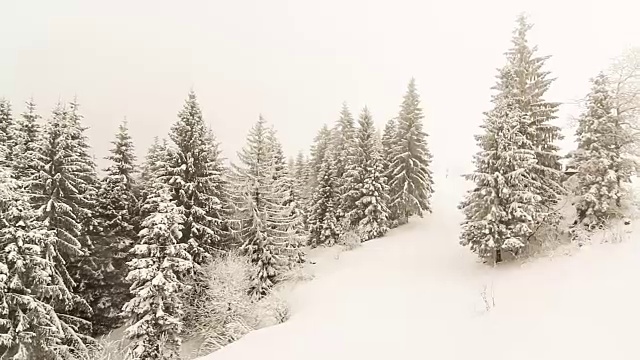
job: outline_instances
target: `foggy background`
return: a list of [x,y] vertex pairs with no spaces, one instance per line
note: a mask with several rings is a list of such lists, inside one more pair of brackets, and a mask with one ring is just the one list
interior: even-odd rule
[[[396,115],[410,77],[415,76],[425,114],[425,129],[428,133],[436,171],[447,166],[452,174],[467,171],[483,111],[489,110],[490,88],[495,82],[496,68],[503,64],[517,13],[526,11],[535,25],[529,40],[539,46],[539,55],[552,55],[545,68],[558,78],[548,93],[548,100],[569,103],[589,92],[588,80],[630,45],[640,45],[639,5],[633,0],[584,1],[542,0],[395,1],[329,0],[141,1],[1,0],[0,21],[0,95],[12,101],[16,116],[24,110],[24,101],[33,96],[45,120],[58,99],[68,101],[77,95],[95,154],[101,168],[118,125],[126,115],[141,160],[154,136],[165,137],[191,87],[196,91],[206,122],[211,124],[227,158],[234,160],[259,112],[276,128],[288,157],[308,148],[321,125],[336,122],[343,101],[347,101],[355,117],[366,104],[379,128]],[[562,126],[576,110],[570,106],[562,106],[559,122]]]

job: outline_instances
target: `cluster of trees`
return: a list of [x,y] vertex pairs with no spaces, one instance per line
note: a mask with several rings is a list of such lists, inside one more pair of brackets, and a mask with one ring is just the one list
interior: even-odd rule
[[78,102],[59,103],[46,121],[42,121],[32,100],[26,103],[26,111],[15,117],[9,101],[0,100],[0,357],[15,359],[89,359],[95,344],[93,337],[127,324],[127,359],[178,359],[181,337],[190,320],[184,310],[193,305],[206,282],[203,266],[236,248],[255,265],[249,292],[257,300],[267,295],[281,274],[305,261],[303,246],[335,245],[347,234],[356,235],[363,241],[383,236],[390,228],[407,222],[409,217],[431,211],[430,198],[433,192],[427,136],[422,129],[423,116],[415,83],[412,79],[397,118],[388,122],[381,137],[367,108],[363,109],[356,122],[345,103],[334,128],[322,127],[307,159],[302,152],[287,161],[275,130],[261,115],[250,131],[236,163],[226,166],[213,131],[206,126],[195,94],[191,91],[166,139],[156,138],[139,166],[126,121],[120,125],[108,157],[109,165],[99,177],[90,149]]
[[603,226],[612,218],[621,215],[621,201],[625,195],[624,183],[629,182],[637,167],[633,159],[634,145],[638,145],[638,118],[640,87],[640,61],[630,57],[614,65],[609,74],[601,73],[592,80],[592,88],[585,100],[585,110],[578,120],[577,135],[577,149],[568,155],[569,167],[575,171],[575,187],[568,187],[558,147],[553,143],[562,138],[560,127],[553,126],[559,104],[545,100],[545,94],[553,80],[543,68],[548,56],[536,56],[537,47],[527,44],[527,34],[532,26],[523,15],[519,15],[512,39],[512,47],[506,54],[507,62],[499,71],[495,94],[492,99],[493,108],[486,113],[482,128],[484,132],[476,137],[480,150],[474,157],[476,171],[466,177],[476,184],[460,205],[465,217],[462,227],[461,244],[469,247],[482,258],[500,262],[504,253],[516,255],[527,248],[546,227],[558,226],[560,219],[558,208],[559,200],[568,197],[573,198],[576,211],[575,227],[584,225],[589,231]]

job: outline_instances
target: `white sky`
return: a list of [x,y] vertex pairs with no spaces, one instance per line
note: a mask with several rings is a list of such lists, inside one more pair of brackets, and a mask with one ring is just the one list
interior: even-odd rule
[[[77,93],[96,155],[105,156],[117,126],[126,115],[140,155],[144,154],[154,135],[165,136],[191,87],[196,90],[207,122],[211,123],[227,157],[233,157],[243,144],[246,133],[261,113],[277,128],[288,156],[307,149],[320,126],[336,121],[342,101],[347,101],[355,113],[367,104],[379,127],[396,114],[410,76],[415,76],[427,117],[425,127],[429,134],[436,168],[449,167],[456,173],[468,166],[482,112],[489,108],[490,90],[498,67],[503,64],[517,13],[527,11],[535,25],[530,37],[544,55],[552,55],[547,67],[557,79],[549,93],[548,100],[566,102],[583,96],[589,89],[588,80],[628,46],[640,45],[640,3],[636,0],[546,0],[386,1],[364,0],[231,0],[171,1],[3,0],[0,21],[0,95],[12,100],[16,112],[23,111],[23,101],[33,95],[43,116],[47,116],[58,99],[70,100]],[[564,106],[561,116],[564,121],[573,110]]]

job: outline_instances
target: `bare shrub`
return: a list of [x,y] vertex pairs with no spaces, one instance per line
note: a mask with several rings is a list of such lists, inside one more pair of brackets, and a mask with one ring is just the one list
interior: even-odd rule
[[257,301],[249,295],[252,275],[257,272],[257,267],[247,258],[235,252],[231,252],[216,259],[202,269],[204,284],[199,285],[200,291],[197,299],[191,299],[185,313],[190,320],[186,331],[189,338],[202,340],[196,348],[193,355],[200,356],[213,352],[239,339],[251,331],[259,328],[276,324],[286,321],[289,316],[289,309],[286,301],[273,292],[267,296]]

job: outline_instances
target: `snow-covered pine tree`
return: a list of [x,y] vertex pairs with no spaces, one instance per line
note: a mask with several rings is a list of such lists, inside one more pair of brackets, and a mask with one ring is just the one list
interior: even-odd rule
[[355,131],[355,121],[345,101],[343,102],[340,116],[333,130],[333,139],[331,146],[335,155],[335,176],[338,188],[338,195],[342,200],[339,204],[337,211],[337,219],[339,223],[349,220],[345,217],[356,208],[355,199],[348,196],[350,189],[350,184],[346,177],[347,171],[354,161]]
[[[494,108],[486,113],[483,126],[484,134],[475,137],[481,150],[474,157],[476,171],[465,177],[475,183],[475,188],[468,193],[460,206],[465,216],[465,220],[462,225],[461,245],[468,246],[482,258],[492,258],[495,263],[502,261],[503,250],[516,254],[526,246],[533,232],[533,226],[543,218],[545,212],[540,212],[539,204],[541,197],[532,191],[538,180],[532,171],[537,163],[533,144],[526,136],[530,120],[527,114],[520,111],[517,100],[510,91],[505,91],[493,97]],[[516,74],[508,66],[501,70],[501,77],[510,82]]]
[[[81,220],[90,219],[91,211],[87,208],[93,204],[92,199],[87,197],[93,169],[82,156],[82,132],[69,110],[59,103],[53,111],[51,119],[46,122],[38,149],[44,164],[37,183],[34,183],[34,204],[38,210],[39,218],[47,229],[54,232],[55,240],[51,242],[49,250],[51,254],[48,260],[52,261],[68,289],[75,291],[78,280],[82,280],[85,271],[89,268],[87,263],[80,262],[85,260],[90,261],[88,257],[88,242],[80,241],[85,232]],[[74,302],[56,304],[56,310],[71,311],[75,314],[85,312],[89,315],[91,310],[85,301],[76,296]],[[73,280],[70,273],[74,275]]]
[[347,187],[349,191],[346,195],[355,200],[355,207],[346,215],[352,225],[357,227],[359,233],[362,237],[361,241],[365,241],[382,236],[388,231],[388,209],[386,204],[388,200],[388,189],[384,175],[383,162],[377,143],[379,142],[376,133],[372,117],[366,106],[360,115],[353,148],[354,159],[347,168]]
[[184,233],[180,227],[185,221],[182,209],[176,206],[172,198],[173,189],[157,180],[144,202],[141,210],[145,218],[142,223],[138,241],[131,251],[133,259],[128,262],[129,270],[127,280],[132,283],[131,288],[132,299],[123,306],[124,316],[129,319],[130,326],[125,330],[125,336],[131,341],[125,357],[126,360],[180,360],[179,351],[181,340],[183,309],[182,294],[189,289],[180,279],[193,277],[192,273],[197,266],[191,257],[188,244],[179,239]]
[[308,167],[310,182],[310,189],[315,189],[318,183],[318,176],[321,170],[327,150],[331,148],[333,133],[325,123],[314,139],[314,143],[311,147],[310,156],[308,163]]
[[551,123],[557,118],[556,114],[559,104],[546,101],[544,97],[554,79],[549,77],[549,72],[542,69],[549,56],[536,56],[537,47],[528,45],[527,35],[532,26],[527,20],[526,15],[522,14],[517,17],[517,26],[513,33],[512,46],[506,53],[508,63],[513,70],[514,76],[510,84],[499,82],[495,89],[502,91],[509,88],[517,102],[521,112],[527,115],[530,121],[526,134],[528,140],[532,142],[538,162],[533,171],[542,179],[534,192],[542,198],[542,203],[550,214],[545,218],[545,222],[556,222],[552,217],[553,206],[557,203],[559,196],[565,193],[562,183],[563,176],[558,146],[553,143],[562,139],[561,129]]
[[[382,161],[382,167],[384,171],[385,180],[388,187],[391,183],[392,177],[391,166],[393,163],[393,152],[397,143],[397,126],[396,119],[392,118],[386,122],[381,138],[382,149],[381,153]],[[389,212],[389,226],[393,228],[398,226],[398,219],[399,217],[397,209],[389,202],[388,206]],[[392,194],[389,187],[388,190],[388,195]]]
[[5,144],[5,149],[4,153],[0,159],[0,163],[6,166],[10,166],[12,161],[13,145],[13,138],[12,134],[11,129],[14,125],[14,120],[13,116],[10,102],[6,99],[0,97],[0,143]]
[[625,195],[621,185],[622,180],[629,178],[628,171],[625,167],[625,162],[617,146],[618,141],[613,98],[608,89],[608,82],[606,76],[601,73],[592,80],[592,88],[587,97],[586,111],[579,117],[579,125],[576,133],[578,145],[577,149],[573,154],[573,166],[577,171],[577,190],[578,199],[576,203],[578,222],[586,225],[591,229],[604,225],[609,218],[615,215],[615,204]]
[[88,357],[87,345],[95,343],[92,339],[77,332],[79,325],[89,326],[83,320],[71,315],[58,314],[55,308],[57,304],[74,304],[78,299],[65,284],[64,275],[59,272],[55,259],[60,256],[55,245],[57,239],[54,232],[47,230],[43,224],[35,219],[36,215],[17,180],[11,178],[6,168],[0,170],[0,358],[19,360],[44,359],[84,359]]
[[183,235],[180,240],[189,244],[190,252],[195,262],[201,264],[209,260],[216,249],[221,247],[225,237],[226,223],[223,200],[226,195],[219,192],[224,188],[223,167],[219,146],[209,129],[205,125],[200,107],[197,101],[195,93],[191,90],[183,108],[178,115],[178,120],[171,129],[170,137],[175,147],[174,155],[170,162],[167,179],[173,190],[173,200],[183,213],[185,222],[182,226]]
[[136,230],[139,226],[136,212],[138,201],[135,195],[135,186],[134,175],[136,171],[135,162],[134,146],[125,121],[119,126],[110,156],[105,158],[110,161],[109,167],[105,169],[106,175],[101,179],[97,199],[97,206],[94,212],[94,226],[91,237],[93,246],[92,255],[94,261],[92,270],[97,277],[88,283],[83,293],[93,310],[92,322],[94,334],[103,334],[122,325],[125,319],[121,317],[122,306],[130,299],[129,287],[125,280],[128,271],[126,265],[129,258],[129,252],[136,237]]
[[261,297],[266,295],[275,282],[279,271],[284,267],[288,267],[290,262],[296,258],[283,253],[289,248],[296,219],[291,216],[289,209],[282,205],[282,194],[278,193],[279,185],[274,179],[276,172],[274,151],[273,133],[268,130],[265,119],[260,115],[258,122],[252,127],[247,138],[247,143],[238,154],[240,164],[232,164],[233,172],[233,204],[235,208],[234,224],[236,233],[242,242],[241,249],[259,268],[252,281],[251,292],[252,296]]
[[317,176],[317,183],[312,195],[308,219],[310,246],[315,247],[321,245],[325,245],[329,246],[334,245],[341,233],[337,218],[337,213],[340,199],[338,195],[338,186],[335,176],[335,156],[330,148],[324,154],[319,172]]
[[169,152],[169,146],[166,139],[161,140],[156,136],[148,150],[141,168],[140,181],[139,180],[143,195],[148,191],[152,192],[156,181],[160,178],[166,179],[169,163],[171,156]]
[[390,204],[392,208],[397,209],[399,223],[405,223],[411,215],[423,216],[423,212],[431,212],[430,198],[433,192],[433,182],[430,167],[432,157],[427,144],[427,135],[423,130],[423,115],[414,79],[412,78],[408,86],[397,121],[396,142],[392,151],[392,162],[389,170],[391,199]]
[[12,171],[13,175],[24,188],[23,190],[30,195],[33,191],[34,183],[37,183],[40,170],[43,165],[43,159],[40,152],[39,147],[40,126],[38,122],[41,117],[36,113],[36,106],[32,99],[26,102],[27,110],[17,118],[11,131],[14,141],[14,154],[21,154],[15,157],[12,162]]

